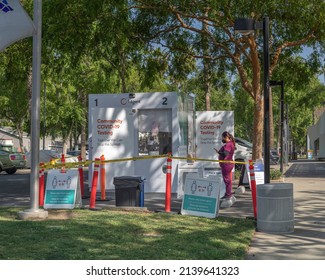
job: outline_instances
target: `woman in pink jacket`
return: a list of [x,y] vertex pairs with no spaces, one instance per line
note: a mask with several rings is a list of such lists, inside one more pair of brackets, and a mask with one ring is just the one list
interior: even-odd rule
[[[218,160],[233,161],[233,157],[235,149],[235,142],[234,137],[228,132],[226,131],[222,133],[222,142],[225,143],[220,150],[215,149],[219,156]],[[220,199],[230,199],[232,196],[232,171],[234,167],[234,163],[226,162],[219,162],[219,164],[221,168],[223,179],[226,186],[226,194]]]

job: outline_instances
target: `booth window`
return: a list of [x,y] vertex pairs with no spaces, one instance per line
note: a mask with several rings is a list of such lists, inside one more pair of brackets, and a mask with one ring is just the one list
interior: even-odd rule
[[166,154],[172,151],[172,109],[139,109],[138,112],[138,129],[139,133],[138,138],[139,148],[138,146],[140,156],[145,155],[157,155]]

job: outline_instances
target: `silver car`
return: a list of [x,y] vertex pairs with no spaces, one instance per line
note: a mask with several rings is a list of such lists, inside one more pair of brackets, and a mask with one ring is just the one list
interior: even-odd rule
[[0,150],[0,174],[3,170],[9,174],[14,174],[17,170],[18,169],[22,169],[26,168],[26,157],[24,154],[20,153],[11,152],[3,150]]

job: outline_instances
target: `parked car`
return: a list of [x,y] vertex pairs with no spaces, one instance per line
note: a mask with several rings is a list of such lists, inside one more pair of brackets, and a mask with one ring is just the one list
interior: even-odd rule
[[[67,154],[67,155],[75,157],[78,157],[81,153],[81,151],[79,150],[70,150],[72,151],[68,151]],[[90,159],[89,158],[89,155],[87,149],[86,151],[86,160]]]
[[253,144],[247,140],[244,139],[239,137],[235,137],[235,140],[236,144],[247,148],[250,149],[254,148],[253,147]]
[[26,158],[25,154],[16,152],[11,152],[3,150],[0,150],[0,172],[4,171],[8,173],[9,174],[14,174],[17,170],[18,169],[22,169],[26,168]]
[[[235,137],[236,146],[235,155],[235,161],[239,161],[246,162],[250,159],[252,159],[252,150],[253,146],[252,143],[244,139],[239,137]],[[280,158],[278,153],[275,149],[271,149],[270,152],[270,164],[276,165],[280,163],[279,162]],[[236,170],[241,170],[241,164],[238,164],[235,166]]]
[[[61,155],[57,152],[52,150],[40,150],[39,153],[39,162],[42,163],[47,163],[51,161],[52,159],[56,160],[60,158]],[[26,163],[27,168],[31,168],[31,152],[27,152],[26,155],[27,165]]]
[[[246,162],[251,159],[252,159],[252,150],[253,144],[248,141],[244,139],[239,137],[235,137],[236,146],[235,155],[235,161],[240,162]],[[242,166],[242,164],[235,164],[235,169],[237,170],[241,170]]]
[[275,164],[275,165],[279,164],[280,159],[279,152],[278,154],[277,150],[273,149],[270,152],[270,164]]

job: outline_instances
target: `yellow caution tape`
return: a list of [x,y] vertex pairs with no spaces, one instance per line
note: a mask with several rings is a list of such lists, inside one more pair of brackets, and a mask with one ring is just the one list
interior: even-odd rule
[[165,158],[169,158],[179,160],[184,160],[192,162],[197,161],[215,162],[239,164],[250,164],[247,162],[237,161],[223,160],[219,160],[200,158],[179,157],[168,155],[158,155],[154,156],[144,156],[125,158],[117,159],[113,159],[101,161],[100,159],[96,160],[91,160],[79,162],[68,162],[64,163],[58,162],[61,160],[59,159],[55,160],[51,160],[51,162],[42,164],[42,168],[47,169],[56,169],[64,167],[69,168],[76,168],[88,166],[93,163],[99,164],[103,162],[104,163],[118,162],[129,161],[145,160],[150,159]]

